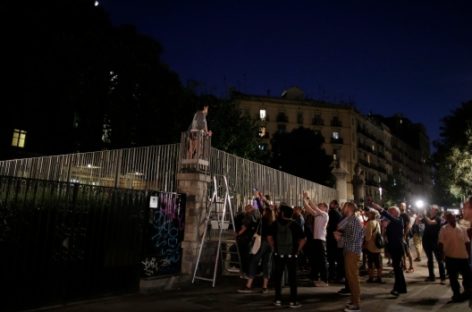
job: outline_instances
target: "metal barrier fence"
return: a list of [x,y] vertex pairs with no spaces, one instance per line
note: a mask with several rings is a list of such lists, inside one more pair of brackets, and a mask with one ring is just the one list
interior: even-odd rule
[[176,171],[179,152],[179,144],[141,147],[72,154],[49,156],[0,161],[0,175],[53,181],[68,182],[101,186],[143,190],[149,190],[169,192],[176,192]]
[[4,161],[0,161],[0,175],[59,181],[143,190],[176,192],[176,172],[183,171],[193,166],[200,172],[216,175],[227,175],[230,186],[230,191],[234,198],[237,209],[249,202],[254,194],[254,189],[270,195],[274,201],[284,201],[295,206],[301,204],[301,193],[306,190],[315,202],[323,201],[327,202],[337,198],[337,190],[280,171],[210,147],[210,141],[208,137],[201,139],[203,143],[199,145],[201,150],[197,152],[198,158],[188,155],[189,140],[188,134],[184,133],[180,144],[142,147],[75,154],[42,157]]
[[[0,176],[0,283],[2,291],[1,311],[14,311],[115,293],[134,291],[139,288],[140,277],[151,277],[180,273],[183,234],[185,218],[185,198],[182,194],[111,188],[88,185]],[[150,197],[155,198],[154,205],[150,205]]]
[[335,189],[294,176],[286,173],[222,151],[213,148],[211,153],[210,170],[212,175],[227,175],[231,194],[235,196],[234,200],[236,205],[237,209],[241,209],[243,205],[250,203],[256,189],[264,194],[269,194],[274,202],[279,202],[283,201],[291,205],[302,205],[302,192],[306,190],[315,203],[323,201],[328,203],[333,199],[337,199],[337,192]]
[[2,290],[2,311],[13,311],[93,297],[99,295],[137,290],[139,286],[140,270],[138,265],[142,257],[144,215],[149,202],[146,192],[141,191],[39,180],[0,176],[0,270]]

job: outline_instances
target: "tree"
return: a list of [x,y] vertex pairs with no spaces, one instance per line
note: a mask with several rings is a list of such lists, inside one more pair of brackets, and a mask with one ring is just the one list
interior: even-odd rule
[[433,156],[435,171],[434,200],[440,204],[445,205],[460,202],[464,196],[471,195],[472,191],[472,100],[464,103],[450,114],[449,116],[443,117],[440,136],[441,140],[435,143],[437,150]]
[[[192,94],[183,88],[177,74],[161,61],[162,48],[158,41],[138,33],[133,26],[113,27],[102,6],[95,7],[93,0],[48,1],[44,2],[26,0],[20,3],[12,2],[5,11],[12,22],[11,28],[20,31],[9,34],[5,42],[20,59],[16,63],[5,57],[3,61],[13,63],[17,66],[6,74],[7,79],[14,87],[6,87],[5,97],[15,98],[14,105],[6,105],[0,126],[1,132],[11,134],[12,129],[27,130],[26,149],[30,155],[65,153],[142,145],[175,143],[179,141],[181,129],[187,121],[184,115],[192,110]],[[19,23],[22,27],[17,29]]]
[[263,163],[267,160],[266,151],[261,150],[261,141],[258,136],[258,124],[248,116],[243,114],[234,101],[219,99],[211,95],[202,95],[199,99],[200,102],[209,104],[209,111],[207,120],[209,125],[209,129],[213,130],[212,146],[222,150],[239,156],[244,158]]
[[272,140],[272,155],[270,163],[272,167],[289,173],[324,185],[333,186],[335,180],[331,173],[332,167],[332,157],[328,156],[322,146],[324,142],[324,137],[310,129],[300,127],[289,133],[283,132],[279,132],[275,134]]
[[403,177],[396,178],[392,175],[388,175],[387,180],[383,186],[384,190],[383,195],[383,200],[386,206],[396,205],[401,202],[406,200],[405,195],[407,192],[406,184]]

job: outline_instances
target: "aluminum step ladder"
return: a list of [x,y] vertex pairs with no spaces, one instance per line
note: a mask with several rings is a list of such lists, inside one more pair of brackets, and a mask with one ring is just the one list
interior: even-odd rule
[[221,262],[222,274],[240,274],[241,268],[241,260],[238,247],[236,240],[236,231],[232,206],[227,177],[223,175],[215,175],[212,180],[213,193],[209,201],[205,223],[205,228],[202,237],[192,280],[192,284],[197,280],[201,280],[211,282],[213,287],[215,287],[220,260]]

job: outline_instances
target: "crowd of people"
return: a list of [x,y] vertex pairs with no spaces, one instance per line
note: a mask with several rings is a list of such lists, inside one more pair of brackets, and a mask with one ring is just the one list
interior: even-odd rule
[[[267,293],[270,285],[275,291],[274,305],[279,306],[283,305],[282,288],[285,281],[289,287],[288,308],[300,308],[297,291],[297,271],[300,266],[308,268],[313,287],[325,287],[331,284],[343,284],[337,294],[350,296],[350,301],[346,304],[344,312],[361,311],[361,276],[366,275],[365,283],[385,283],[383,268],[384,258],[393,268],[394,281],[390,294],[395,297],[407,293],[407,284],[405,275],[415,272],[415,263],[423,260],[425,254],[427,260],[428,274],[425,278],[425,282],[432,282],[436,281],[435,262],[438,269],[440,283],[445,285],[447,276],[453,294],[450,303],[461,302],[472,296],[472,266],[470,240],[472,233],[472,197],[464,202],[461,216],[455,215],[447,211],[443,212],[436,204],[424,210],[409,209],[406,203],[384,208],[370,199],[361,208],[349,201],[339,205],[335,199],[328,203],[315,203],[303,192],[303,206],[294,207],[283,202],[275,206],[268,196],[256,191],[253,202],[246,206],[236,231],[237,241],[241,259],[241,272],[246,281],[238,293],[254,293],[254,278],[262,276],[262,293]],[[252,243],[255,234],[260,235],[261,241],[255,251]],[[462,288],[459,282],[459,273],[462,277]]]

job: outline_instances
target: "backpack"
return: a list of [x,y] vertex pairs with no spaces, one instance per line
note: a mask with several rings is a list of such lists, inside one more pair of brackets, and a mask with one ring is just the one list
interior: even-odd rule
[[284,225],[279,222],[277,224],[277,232],[276,239],[277,249],[277,253],[280,255],[289,255],[293,254],[293,239],[291,227],[292,221],[289,221],[288,223]]
[[383,249],[385,246],[385,241],[381,233],[380,228],[379,231],[376,231],[375,238],[375,246],[379,249]]

